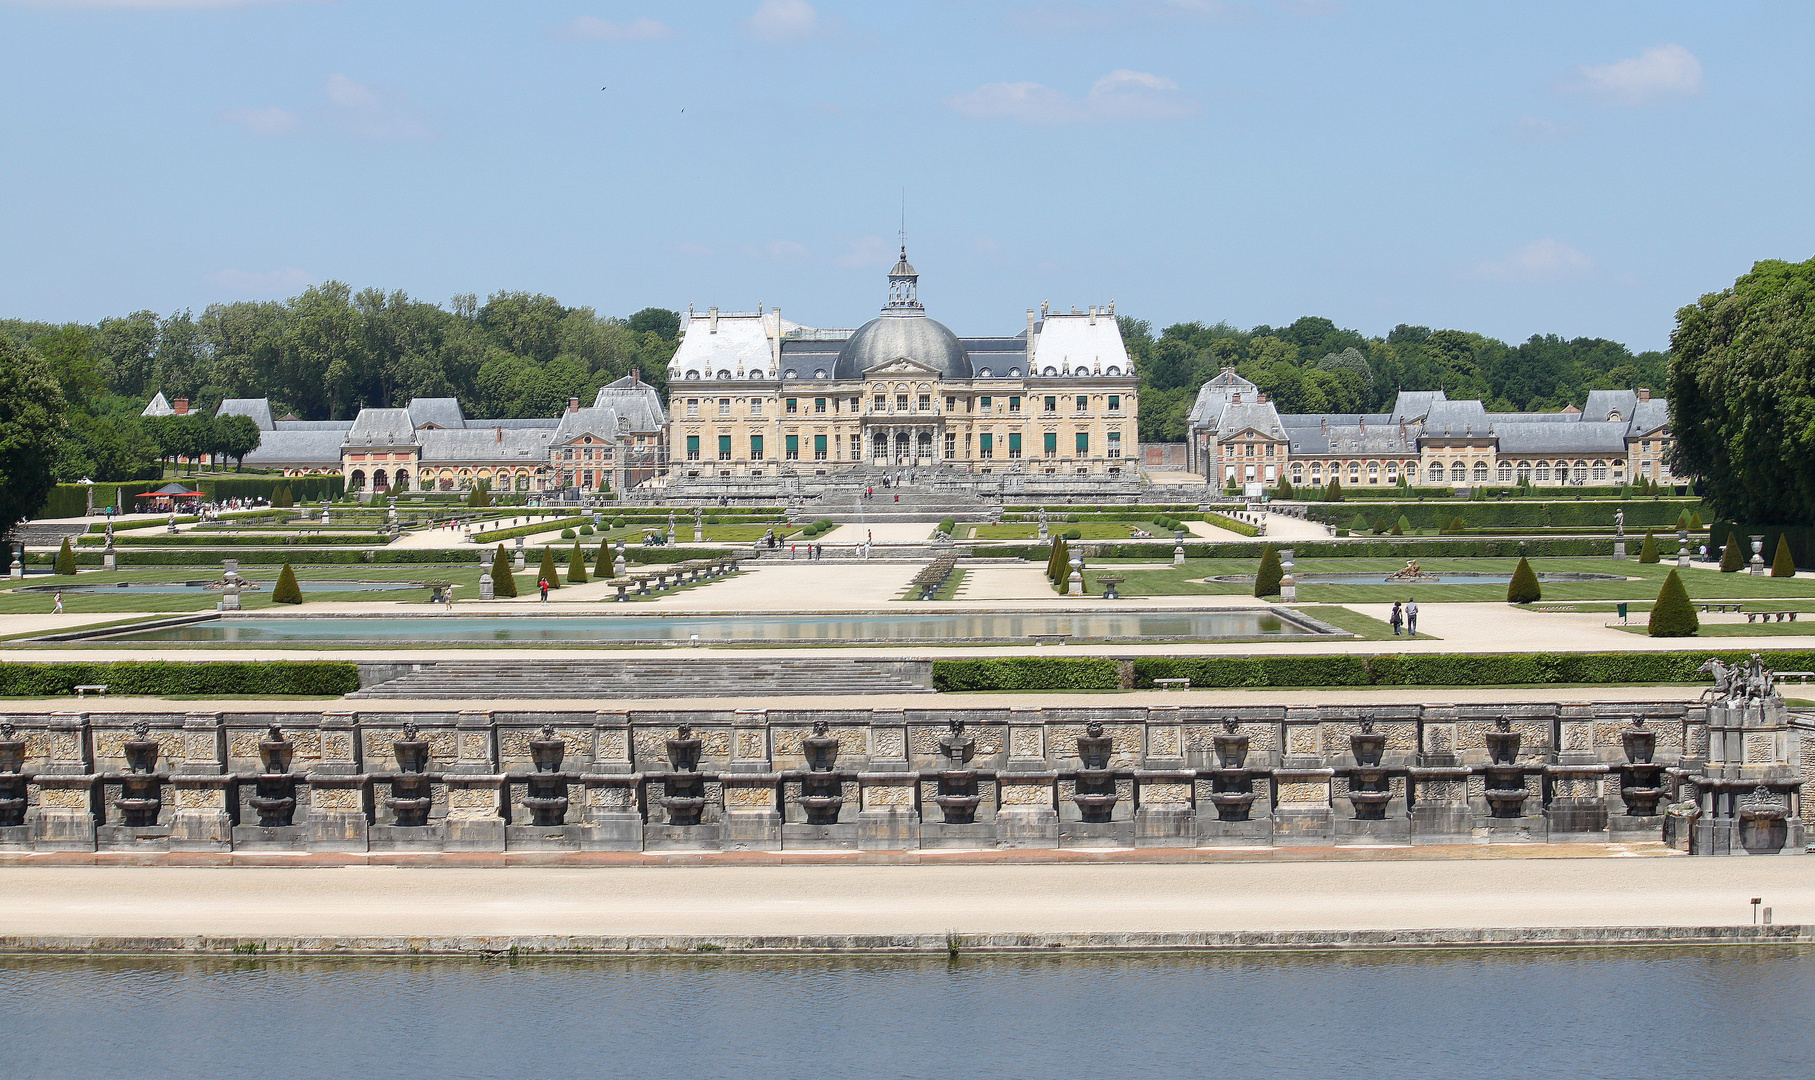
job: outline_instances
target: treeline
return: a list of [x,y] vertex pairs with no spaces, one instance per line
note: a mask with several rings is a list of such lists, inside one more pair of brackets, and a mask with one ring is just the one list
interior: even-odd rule
[[1266,392],[1282,412],[1388,412],[1399,390],[1444,390],[1451,399],[1480,398],[1490,411],[1544,411],[1582,404],[1590,389],[1665,388],[1669,354],[1655,351],[1634,354],[1622,344],[1604,339],[1536,335],[1516,346],[1472,332],[1399,325],[1382,339],[1338,327],[1329,319],[1306,316],[1285,327],[1260,326],[1244,331],[1227,324],[1181,323],[1166,327],[1156,339],[1148,322],[1123,315],[1118,322],[1141,381],[1140,437],[1143,442],[1176,442],[1186,439],[1187,415],[1200,386],[1229,365]]
[[651,307],[624,319],[599,315],[589,307],[567,307],[549,295],[499,292],[482,304],[469,293],[444,306],[377,289],[354,290],[332,281],[287,300],[209,305],[199,316],[187,310],[164,316],[145,310],[87,325],[0,320],[0,335],[42,358],[63,389],[69,409],[55,459],[57,480],[135,478],[160,457],[208,452],[236,455],[237,442],[201,421],[164,426],[142,423],[138,415],[152,394],[189,398],[192,409],[209,418],[224,397],[269,397],[275,415],[311,420],[352,418],[363,406],[401,406],[416,397],[457,397],[470,417],[554,416],[571,396],[589,401],[600,386],[635,371],[665,393],[667,364],[677,342],[679,314]]

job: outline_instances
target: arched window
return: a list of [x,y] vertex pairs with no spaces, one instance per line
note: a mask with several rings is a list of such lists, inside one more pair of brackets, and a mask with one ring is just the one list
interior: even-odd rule
[[1378,461],[1371,461],[1367,463],[1367,478],[1369,484],[1379,484],[1380,464]]
[[1436,462],[1432,462],[1428,468],[1428,478],[1431,483],[1441,483],[1444,478],[1444,467],[1442,463]]
[[1359,482],[1360,476],[1360,463],[1355,461],[1348,462],[1348,479],[1351,484],[1355,484]]
[[1294,485],[1302,484],[1304,481],[1304,473],[1302,464],[1298,463],[1293,463],[1291,467],[1291,480]]
[[991,377],[992,373],[991,368],[985,367],[978,370],[979,377],[987,378]]
[[1605,481],[1608,477],[1608,466],[1606,462],[1601,460],[1593,461],[1591,477],[1596,482]]
[[1539,461],[1533,468],[1533,476],[1536,481],[1548,482],[1551,478],[1551,466],[1549,461]]
[[1497,478],[1500,483],[1510,483],[1513,479],[1513,466],[1511,462],[1507,461],[1499,461],[1497,467]]
[[1105,369],[1105,375],[1112,377],[1120,376],[1122,372],[1120,368],[1113,365]]
[[1386,465],[1387,482],[1395,485],[1398,481],[1399,468],[1400,468],[1398,461],[1388,461]]
[[1461,462],[1452,462],[1450,469],[1450,478],[1451,482],[1462,482],[1467,480],[1467,469],[1465,463]]
[[690,380],[698,380],[700,377],[700,372],[696,369],[689,369],[685,375],[685,379]]
[[365,483],[366,477],[363,470],[354,470],[350,475],[348,479],[348,487],[353,490],[358,490],[363,488]]
[[784,370],[782,378],[791,380],[797,378],[797,370],[791,368]]
[[1485,461],[1478,461],[1473,464],[1472,477],[1473,481],[1478,483],[1485,482],[1489,479],[1489,467]]
[[720,369],[717,373],[717,378],[721,380],[728,380],[732,378],[732,374],[730,370],[726,369]]
[[757,380],[764,379],[764,371],[760,368],[753,368],[748,371],[747,378]]
[[1577,483],[1585,483],[1588,477],[1588,463],[1585,461],[1576,461],[1572,470],[1572,480]]

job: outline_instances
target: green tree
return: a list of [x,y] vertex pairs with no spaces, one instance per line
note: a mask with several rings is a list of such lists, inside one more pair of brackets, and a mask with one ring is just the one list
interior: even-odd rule
[[1266,545],[1263,549],[1255,578],[1254,593],[1256,597],[1280,596],[1283,576],[1282,564],[1277,553],[1272,545]]
[[304,598],[293,569],[289,562],[284,562],[272,593],[272,603],[294,605],[303,603]]
[[615,560],[612,553],[609,541],[602,541],[600,546],[595,565],[594,576],[602,580],[614,577]]
[[1294,498],[1294,490],[1289,480],[1282,473],[1275,491],[1275,498],[1282,500],[1290,500]]
[[295,505],[291,487],[288,483],[279,483],[274,489],[271,499],[271,506],[278,508],[289,508]]
[[500,598],[515,598],[519,595],[513,573],[511,561],[505,550],[504,544],[500,543],[496,549],[491,571],[493,582],[494,596]]
[[1699,629],[1699,621],[1677,570],[1671,569],[1652,608],[1648,623],[1648,635],[1654,637],[1680,637],[1695,636]]
[[578,540],[576,540],[570,557],[568,571],[568,584],[586,583],[588,578],[586,561]]
[[214,433],[215,451],[224,456],[235,458],[236,470],[243,465],[244,456],[256,450],[262,442],[262,433],[256,421],[249,417],[241,415],[229,415],[215,418]]
[[1647,530],[1639,553],[1638,562],[1642,564],[1657,564],[1660,560],[1659,548],[1652,530]]
[[561,584],[557,571],[556,563],[550,547],[545,546],[543,555],[538,573],[540,581],[546,581],[551,590],[560,588]]
[[72,576],[76,574],[78,570],[75,555],[68,537],[64,537],[54,564],[54,572],[59,575]]
[[1356,535],[1360,535],[1369,531],[1371,526],[1364,514],[1358,512],[1349,524],[1348,529],[1351,534]]
[[1678,311],[1672,342],[1669,383],[1675,448],[1672,472],[1701,477],[1706,500],[1726,519],[1761,524],[1804,524],[1815,519],[1815,474],[1805,466],[1815,452],[1815,426],[1807,421],[1815,412],[1815,258],[1798,264],[1772,260],[1758,262],[1729,289],[1709,294]]
[[1391,528],[1391,534],[1395,536],[1402,536],[1406,535],[1410,528],[1408,519],[1402,514],[1393,524]]
[[1538,578],[1525,557],[1521,557],[1508,585],[1507,600],[1508,604],[1528,604],[1541,600],[1541,590]]
[[1743,539],[1737,531],[1728,533],[1719,568],[1722,573],[1732,573],[1745,569],[1746,559],[1743,550],[1745,546]]
[[1343,501],[1343,495],[1339,477],[1332,475],[1331,479],[1324,492],[1324,502],[1339,503]]
[[1777,578],[1795,578],[1796,570],[1794,559],[1788,544],[1786,535],[1780,534],[1778,543],[1775,550],[1770,576]]
[[0,535],[42,508],[54,485],[53,468],[64,427],[65,397],[44,361],[28,348],[15,345],[10,338],[0,334]]

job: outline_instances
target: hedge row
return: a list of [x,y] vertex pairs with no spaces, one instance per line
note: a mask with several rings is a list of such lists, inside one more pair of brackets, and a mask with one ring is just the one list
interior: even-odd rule
[[943,692],[1006,690],[1093,690],[1116,689],[1119,684],[1119,663],[1112,658],[991,658],[964,660],[936,660],[933,664],[933,683],[935,690]]
[[[1387,540],[1321,541],[1269,541],[1280,547],[1291,546],[1297,558],[1341,558],[1345,557],[1410,558],[1579,557],[1612,555],[1612,539],[1469,540],[1450,537],[1430,537]],[[1162,559],[1169,553],[1172,541],[1119,543],[1084,541],[1082,545],[1095,552],[1090,559]],[[1257,559],[1265,543],[1231,541],[1218,543],[1185,543],[1185,554],[1190,559]],[[1045,562],[1051,552],[1043,546],[1001,545],[974,548],[973,555],[1017,558]]]
[[77,685],[105,684],[110,694],[159,696],[199,694],[264,695],[343,695],[359,689],[358,671],[355,663],[335,661],[177,662],[160,661],[125,661],[117,662],[25,663],[0,662],[0,696],[21,697],[70,696]]
[[[157,547],[230,547],[253,546],[290,546],[383,545],[391,542],[390,537],[375,533],[310,535],[306,536],[295,533],[260,534],[254,533],[190,533],[150,535],[116,534],[116,546],[122,548]],[[79,538],[78,543],[85,546],[104,546],[105,538],[89,534]]]
[[527,525],[481,532],[476,534],[478,544],[494,544],[498,542],[564,528],[575,528],[582,524],[590,524],[590,516],[564,516],[544,519],[540,522]]
[[344,477],[337,475],[317,475],[313,476],[229,477],[203,478],[197,484],[207,495],[210,501],[218,502],[233,498],[256,498],[271,499],[278,486],[287,486],[295,503],[318,502],[325,497],[331,501],[341,499],[345,491]]
[[[286,520],[294,514],[290,511],[279,509],[238,511],[221,514],[221,520],[233,521]],[[159,519],[147,519],[111,522],[116,534],[136,530],[167,527],[168,517]],[[105,534],[109,522],[103,521],[88,525],[87,533]],[[177,524],[190,524],[200,521],[199,516],[177,516]]]
[[[118,565],[122,571],[160,566],[198,567],[225,558],[237,558],[243,566],[278,565],[287,562],[297,565],[411,564],[476,564],[481,546],[452,549],[380,549],[352,550],[329,548],[282,548],[271,550],[242,549],[230,544],[211,549],[189,550],[130,549],[119,552]],[[627,562],[649,564],[724,557],[733,554],[732,549],[718,548],[645,547],[641,545],[626,545]],[[102,566],[102,554],[86,548],[76,553],[78,566],[93,568]],[[27,566],[52,566],[56,557],[56,551],[27,552]]]
[[1243,521],[1217,513],[1206,513],[1203,517],[1204,521],[1214,526],[1246,536],[1258,536],[1260,532],[1258,527]]
[[[1696,500],[1643,500],[1625,501],[1469,502],[1465,507],[1452,500],[1429,503],[1406,502],[1374,503],[1364,513],[1369,519],[1380,518],[1392,521],[1404,516],[1415,530],[1443,528],[1453,517],[1461,516],[1470,529],[1519,528],[1562,528],[1574,526],[1594,526],[1612,528],[1615,510],[1624,509],[1626,528],[1667,527],[1674,529],[1677,519],[1686,510],[1704,510]],[[1356,511],[1332,504],[1309,507],[1309,517],[1327,524],[1347,524]]]
[[[997,690],[1102,690],[1118,688],[1120,664],[1130,664],[1135,688],[1152,688],[1157,678],[1189,678],[1193,687],[1429,686],[1583,684],[1699,683],[1705,680],[1696,670],[1712,656],[1734,665],[1748,658],[1744,652],[1699,651],[1672,653],[1588,653],[1578,654],[1317,656],[1141,658],[1123,662],[1108,658],[1004,658],[933,661],[933,685],[942,692]],[[1773,651],[1764,654],[1766,666],[1779,670],[1815,670],[1815,649]]]

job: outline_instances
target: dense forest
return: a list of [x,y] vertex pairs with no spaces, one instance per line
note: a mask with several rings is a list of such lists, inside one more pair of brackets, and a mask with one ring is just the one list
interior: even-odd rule
[[[420,396],[455,396],[471,417],[553,416],[571,395],[590,400],[598,387],[637,369],[666,396],[666,370],[680,326],[678,313],[652,307],[620,319],[523,291],[457,296],[446,307],[393,292],[329,282],[287,300],[209,305],[201,314],[140,311],[89,325],[0,320],[0,337],[42,362],[68,404],[53,467],[57,480],[125,480],[155,473],[157,460],[207,447],[232,454],[245,433],[142,422],[137,416],[152,393],[188,398],[206,417],[225,397],[270,397],[276,414],[308,419],[349,418],[364,406],[396,406]],[[1151,442],[1180,441],[1198,386],[1231,365],[1290,412],[1383,411],[1399,390],[1443,389],[1453,397],[1480,397],[1495,411],[1554,409],[1582,401],[1590,388],[1665,387],[1667,354],[1633,353],[1615,341],[1537,335],[1516,347],[1472,332],[1403,326],[1373,339],[1313,316],[1280,328],[1180,322],[1154,336],[1149,322],[1122,316],[1119,324],[1141,378],[1140,439]]]
[[1582,404],[1589,389],[1651,387],[1661,392],[1667,381],[1668,354],[1654,351],[1634,354],[1619,342],[1595,338],[1563,339],[1555,335],[1534,336],[1517,347],[1473,332],[1400,325],[1381,339],[1338,327],[1329,319],[1307,316],[1279,329],[1264,325],[1245,331],[1226,324],[1181,323],[1166,327],[1156,339],[1148,322],[1124,316],[1119,319],[1123,337],[1141,377],[1140,437],[1143,442],[1178,442],[1186,437],[1186,417],[1200,386],[1228,365],[1270,395],[1282,412],[1387,412],[1399,390],[1443,390],[1452,398],[1480,398],[1490,411],[1542,411]]

